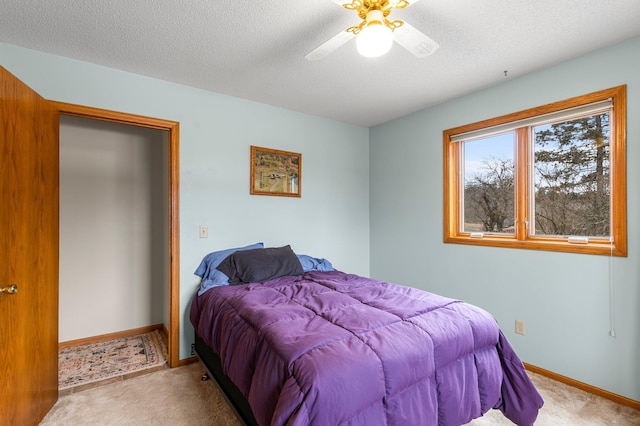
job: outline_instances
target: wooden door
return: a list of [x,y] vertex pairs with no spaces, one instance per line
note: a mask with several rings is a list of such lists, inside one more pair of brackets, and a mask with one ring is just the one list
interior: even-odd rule
[[59,240],[58,221],[59,187],[58,110],[52,105],[0,66],[0,119],[2,124],[0,148],[0,288],[5,289],[14,283],[17,287],[15,294],[0,293],[0,425],[37,425],[56,402],[58,395],[58,261]]

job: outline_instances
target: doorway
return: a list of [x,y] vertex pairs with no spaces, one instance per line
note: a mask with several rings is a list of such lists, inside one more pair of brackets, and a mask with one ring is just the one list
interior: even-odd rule
[[[141,268],[143,280],[147,282],[146,287],[138,290],[129,289],[133,305],[146,292],[146,297],[154,301],[146,304],[139,310],[152,312],[134,312],[133,315],[149,315],[167,326],[168,336],[167,364],[171,367],[179,366],[179,341],[178,337],[179,299],[178,268],[178,123],[164,120],[62,103],[55,103],[60,113],[61,123],[94,123],[88,127],[96,129],[112,128],[129,129],[134,140],[136,135],[143,135],[143,138],[151,138],[153,147],[146,143],[138,143],[136,147],[124,147],[125,152],[147,151],[155,165],[161,164],[159,171],[157,166],[145,167],[147,176],[142,176],[143,180],[156,181],[156,188],[163,192],[145,201],[136,200],[135,189],[123,197],[130,197],[129,203],[142,204],[141,210],[160,210],[159,218],[153,223],[145,223],[141,229],[134,229],[129,223],[121,224],[114,232],[131,235],[129,242],[137,244],[141,241],[151,242],[149,249],[156,252],[153,256],[155,260],[151,262],[145,258],[144,266],[133,263],[129,271],[136,271],[139,278]],[[96,221],[96,232],[107,223],[112,223],[105,208],[112,205],[105,200],[104,205],[93,213],[93,217]],[[119,276],[110,277],[122,287],[118,291],[127,291],[126,283],[120,283]],[[120,257],[123,262],[136,262],[124,253],[120,253]],[[81,192],[86,181],[71,185]],[[64,271],[65,264],[61,263],[61,273],[74,274],[71,270]],[[100,195],[92,194],[96,204],[100,205]],[[63,313],[60,312],[60,327],[65,327]],[[91,161],[81,162],[82,167],[90,167]],[[96,213],[99,209],[104,217],[102,222]],[[131,232],[142,232],[138,240]],[[94,169],[107,165],[94,164]],[[61,286],[61,299],[66,290]],[[90,241],[90,236],[84,235],[83,239]],[[93,297],[100,298],[100,292]],[[77,276],[76,282],[83,277]],[[157,179],[164,180],[158,184]],[[64,254],[61,250],[61,261]],[[61,335],[61,341],[66,339]]]

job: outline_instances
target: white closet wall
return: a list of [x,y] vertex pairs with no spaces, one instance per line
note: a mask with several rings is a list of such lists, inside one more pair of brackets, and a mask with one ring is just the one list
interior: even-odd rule
[[60,118],[60,284],[59,341],[63,342],[163,323],[168,326],[168,209],[167,158],[168,146],[166,132],[158,130],[65,116]]

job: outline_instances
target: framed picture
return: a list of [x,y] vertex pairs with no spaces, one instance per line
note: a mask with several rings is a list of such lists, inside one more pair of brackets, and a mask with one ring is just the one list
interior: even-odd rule
[[261,147],[251,146],[250,181],[250,193],[254,195],[265,195],[295,197],[301,197],[301,171],[302,161],[301,154],[297,153],[266,148]]

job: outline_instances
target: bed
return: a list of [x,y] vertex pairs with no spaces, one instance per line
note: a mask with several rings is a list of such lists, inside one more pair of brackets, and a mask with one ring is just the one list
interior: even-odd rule
[[[303,259],[295,264],[293,251],[288,247],[273,250],[285,253],[290,265],[281,266],[279,257],[260,247],[222,253],[214,269],[228,278],[228,283],[201,288],[192,303],[190,317],[196,336],[196,352],[223,389],[247,424],[270,425],[462,425],[496,407],[517,425],[532,425],[543,402],[527,375],[523,366],[490,314],[476,306],[409,287],[375,280],[325,267],[303,267]],[[204,262],[198,270],[205,283],[206,268],[217,262]]]

